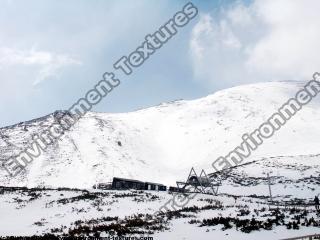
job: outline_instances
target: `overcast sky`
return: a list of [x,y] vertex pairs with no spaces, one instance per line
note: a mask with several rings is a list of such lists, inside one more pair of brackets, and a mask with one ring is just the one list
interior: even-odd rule
[[[199,15],[194,19],[163,47],[152,56],[130,76],[118,75],[122,82],[108,97],[95,107],[93,111],[106,112],[126,112],[177,99],[193,99],[205,96],[221,89],[237,85],[255,82],[287,80],[306,80],[311,78],[313,72],[320,71],[319,41],[320,37],[320,0],[265,0],[227,1],[192,1],[199,8]],[[6,126],[45,115],[59,109],[67,109],[99,81],[104,71],[113,71],[112,64],[123,55],[127,55],[134,50],[143,42],[146,35],[155,31],[181,9],[187,1],[157,0],[95,0],[91,1],[81,0],[6,0],[1,0],[0,5],[0,79],[1,83],[0,126]]]

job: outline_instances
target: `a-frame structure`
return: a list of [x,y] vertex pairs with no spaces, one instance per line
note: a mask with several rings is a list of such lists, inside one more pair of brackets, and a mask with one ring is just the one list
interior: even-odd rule
[[220,185],[221,181],[214,182],[211,178],[210,179],[204,170],[201,171],[201,172],[199,176],[198,176],[193,167],[192,167],[188,176],[187,180],[184,182],[177,181],[177,186],[180,192],[199,193],[214,195],[218,195],[218,189]]

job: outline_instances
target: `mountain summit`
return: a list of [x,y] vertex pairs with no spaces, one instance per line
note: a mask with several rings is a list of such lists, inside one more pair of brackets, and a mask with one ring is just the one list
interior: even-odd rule
[[[211,166],[212,162],[220,156],[225,155],[241,143],[243,134],[254,131],[275,112],[305,84],[301,82],[269,82],[248,85],[244,85],[220,91],[200,99],[189,101],[184,100],[167,103],[133,112],[117,114],[89,112],[67,132],[62,137],[58,142],[52,145],[38,158],[29,164],[25,171],[13,178],[9,177],[4,170],[0,170],[0,185],[33,187],[37,186],[90,188],[96,183],[110,181],[113,176],[159,182],[174,185],[176,180],[184,180],[192,166],[199,170],[203,168],[209,173],[214,171]],[[250,158],[251,161],[266,158],[284,156],[315,155],[320,153],[318,144],[320,137],[320,99],[316,98],[295,115],[286,125],[271,138],[265,141]],[[0,159],[6,159],[17,154],[29,144],[33,134],[39,133],[55,121],[56,116],[65,112],[58,111],[43,117],[0,129]]]

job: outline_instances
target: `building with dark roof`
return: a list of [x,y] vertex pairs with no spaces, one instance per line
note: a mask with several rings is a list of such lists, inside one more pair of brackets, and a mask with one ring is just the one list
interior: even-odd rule
[[114,177],[113,180],[112,185],[112,189],[121,190],[131,189],[142,190],[147,190],[162,191],[166,191],[167,187],[165,185],[157,183],[147,182],[143,182],[138,180],[122,178]]
[[137,180],[121,178],[114,177],[113,180],[112,185],[112,189],[123,190],[129,189],[144,190],[145,188],[145,183],[141,181]]

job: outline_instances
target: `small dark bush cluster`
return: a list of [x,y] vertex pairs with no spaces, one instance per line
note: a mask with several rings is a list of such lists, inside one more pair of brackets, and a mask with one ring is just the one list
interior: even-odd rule
[[[270,213],[265,213],[262,217],[268,218],[266,220],[258,221],[253,217],[250,219],[244,219],[229,217],[222,217],[222,216],[209,219],[204,219],[200,225],[200,227],[209,226],[223,225],[222,230],[226,230],[235,226],[237,230],[247,233],[249,233],[253,231],[257,231],[261,229],[268,230],[272,230],[273,226],[284,226],[288,229],[298,230],[302,225],[307,227],[311,226],[316,227],[320,227],[320,221],[315,220],[314,217],[307,218],[308,212],[305,210],[297,208],[285,209],[284,208],[282,213],[279,208],[275,209],[271,209]],[[246,209],[240,209],[238,216],[246,216],[250,214],[250,211]],[[283,212],[288,212],[288,216],[293,216],[290,221],[285,221],[285,213]],[[259,209],[261,210],[254,209],[254,212],[258,215],[259,212],[264,212],[267,210],[265,208]],[[193,221],[192,224],[196,224],[196,221]]]
[[223,209],[223,207],[218,205],[206,205],[202,207],[199,207],[194,205],[194,206],[189,207],[185,207],[181,209],[172,211],[168,211],[164,213],[160,213],[159,215],[163,217],[166,216],[168,220],[176,219],[181,218],[186,218],[195,217],[194,215],[188,214],[183,214],[186,213],[197,213],[204,210],[210,210]]
[[[80,237],[89,236],[100,237],[101,232],[106,232],[110,234],[115,234],[120,236],[130,234],[152,234],[156,231],[161,231],[166,229],[166,223],[163,219],[159,218],[155,218],[154,216],[147,214],[139,214],[128,217],[124,219],[120,219],[117,217],[106,217],[97,219],[93,219],[85,221],[79,220],[74,222],[73,226],[69,230],[67,236],[76,237]],[[67,228],[64,226],[59,229],[57,228],[51,230],[51,233],[55,234],[59,234],[65,236],[62,231]],[[113,223],[107,223],[111,221]]]
[[[27,236],[23,237],[21,236],[17,237],[19,236],[0,237],[1,240],[62,240],[59,237],[52,234],[45,234],[41,236],[32,235],[34,236]],[[72,240],[75,238],[66,236],[66,237],[62,238],[65,240]]]
[[238,214],[236,215],[239,216],[246,216],[250,214],[250,210],[248,209],[240,209]]
[[113,198],[119,198],[134,197],[138,197],[139,195],[135,193],[122,193],[120,194],[115,194],[114,193]]
[[197,200],[200,201],[204,201],[212,205],[213,204],[218,206],[222,206],[223,205],[222,202],[221,202],[218,200],[210,198],[203,198],[205,199],[201,198]]
[[57,200],[57,203],[63,204],[77,202],[77,201],[86,200],[94,200],[100,197],[97,194],[93,193],[85,193],[85,194],[69,198],[65,198]]
[[204,219],[201,224],[200,227],[207,226],[215,226],[220,224],[224,225],[223,226],[222,230],[226,230],[231,228],[235,225],[236,229],[246,233],[249,233],[260,229],[271,230],[274,222],[273,220],[267,219],[267,221],[258,221],[254,218],[250,219],[243,219],[228,217],[217,217],[209,219]]

